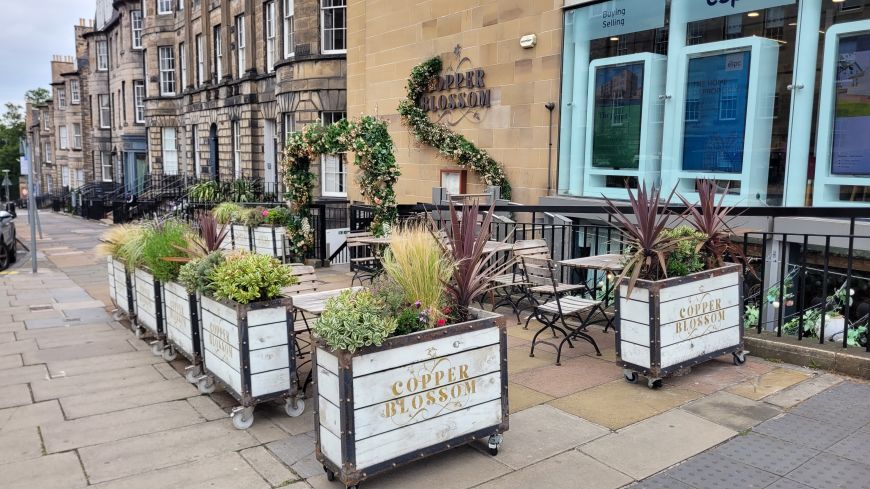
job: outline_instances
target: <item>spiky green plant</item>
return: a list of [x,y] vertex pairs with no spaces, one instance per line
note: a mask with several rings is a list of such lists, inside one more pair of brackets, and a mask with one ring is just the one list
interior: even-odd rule
[[212,211],[212,213],[219,224],[229,224],[239,220],[243,208],[237,204],[230,202],[224,202],[215,207]]

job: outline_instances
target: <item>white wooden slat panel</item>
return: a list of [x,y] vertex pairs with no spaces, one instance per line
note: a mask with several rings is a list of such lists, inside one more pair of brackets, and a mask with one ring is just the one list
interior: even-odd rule
[[360,440],[399,428],[413,427],[419,423],[489,401],[501,398],[501,371],[466,380],[397,399],[391,399],[386,402],[355,410],[354,416],[355,438]]
[[662,324],[660,334],[661,346],[665,347],[678,342],[687,340],[739,325],[740,319],[740,309],[738,305],[734,305],[726,309],[702,316],[696,317],[667,324]]
[[502,419],[502,408],[500,399],[422,422],[415,425],[374,436],[356,443],[357,469],[361,470],[381,462],[412,452],[417,449],[439,443],[486,428],[498,425]]
[[210,332],[234,348],[238,349],[238,330],[235,325],[224,319],[215,315],[211,310],[207,309],[203,302],[201,314],[201,322],[203,331],[208,331]]
[[340,438],[330,432],[323,426],[321,426],[320,433],[320,438],[321,452],[331,461],[340,468],[343,464]]
[[284,368],[289,368],[289,349],[287,344],[279,346],[256,350],[249,351],[250,361],[250,370],[252,374],[262,372]]
[[234,241],[234,249],[241,250],[250,251],[250,242],[248,230],[248,227],[243,225],[233,225]]
[[166,330],[168,339],[174,343],[179,349],[188,355],[193,355],[194,353],[192,338],[185,333],[188,333],[168,324]]
[[110,297],[112,300],[116,300],[115,284],[114,267],[113,260],[110,256],[107,259],[107,269],[109,292]]
[[203,354],[205,367],[217,377],[227,384],[238,393],[241,393],[241,378],[240,373],[234,370],[222,360],[216,356],[206,348]]
[[651,322],[648,303],[633,300],[621,299],[619,307],[619,312],[621,319],[632,321],[641,324],[645,324]]
[[235,324],[237,319],[235,309],[226,306],[206,296],[202,296],[200,300],[203,308],[211,312],[218,317],[223,318],[231,324]]
[[265,348],[282,345],[286,345],[288,342],[287,322],[281,322],[268,325],[253,327],[248,328],[250,348],[255,349]]
[[247,315],[248,323],[248,327],[254,327],[262,325],[267,325],[277,323],[283,323],[286,328],[287,314],[287,308],[282,306],[265,309],[257,309],[249,311]]
[[650,343],[650,326],[647,324],[640,324],[636,322],[627,320],[626,318],[621,318],[619,325],[620,331],[619,331],[621,340],[643,345]]
[[664,368],[720,350],[738,345],[740,340],[740,331],[739,326],[715,332],[698,338],[664,347],[661,351],[661,366]]
[[630,300],[645,302],[649,302],[649,290],[641,287],[635,286],[630,297],[627,296],[628,290],[627,285],[620,285],[620,298]]
[[234,370],[241,371],[241,363],[239,350],[223,340],[221,337],[214,334],[208,330],[203,330],[203,346],[205,350],[210,352],[214,355],[222,360]]
[[336,405],[340,405],[340,399],[339,380],[337,374],[333,373],[326,369],[321,365],[318,365],[317,377],[318,393],[321,397],[322,396]]
[[318,401],[318,417],[321,426],[327,429],[336,436],[340,436],[340,412],[337,406],[322,396],[319,396]]
[[673,301],[660,303],[660,324],[666,324],[694,317],[709,315],[718,315],[723,309],[739,305],[740,301],[739,287],[735,286],[701,293]]
[[660,300],[662,303],[680,299],[702,293],[737,285],[739,282],[739,276],[736,272],[710,278],[661,289],[660,294]]
[[316,353],[317,361],[318,365],[322,366],[333,373],[333,374],[337,374],[338,370],[338,358],[333,354],[328,351],[318,348]]
[[650,368],[650,348],[623,341],[620,344],[621,351],[620,358],[624,361],[643,367]]
[[289,367],[283,369],[260,373],[251,375],[251,389],[252,395],[256,397],[276,393],[289,391],[291,379]]
[[495,326],[453,336],[446,337],[436,340],[413,344],[406,346],[363,355],[353,358],[353,370],[356,377],[394,368],[409,363],[414,360],[422,358],[431,358],[448,355],[471,349],[499,343],[500,329]]
[[[400,397],[429,390],[433,388],[453,384],[489,373],[499,371],[501,365],[500,344],[495,344],[490,346],[462,352],[448,356],[424,361],[360,377],[356,375],[353,380],[354,405],[357,409]],[[406,363],[415,359],[407,358]],[[387,353],[392,350],[387,350],[382,353]]]

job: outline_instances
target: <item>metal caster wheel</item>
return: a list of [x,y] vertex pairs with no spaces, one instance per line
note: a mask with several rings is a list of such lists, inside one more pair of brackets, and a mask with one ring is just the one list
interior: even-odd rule
[[165,349],[163,344],[159,342],[154,342],[156,343],[152,343],[151,348],[152,354],[159,357],[164,355],[164,351]]
[[734,352],[733,354],[732,352],[733,358],[733,364],[737,366],[742,365],[746,362],[746,352]]
[[495,456],[498,454],[500,445],[502,444],[503,439],[501,434],[494,434],[489,437],[488,442],[488,450],[491,456]]
[[335,480],[335,472],[325,466],[323,468],[326,474],[327,480],[331,482]]
[[655,389],[660,388],[664,385],[662,379],[658,378],[649,378],[648,381],[648,388],[651,389]]
[[193,384],[197,384],[199,378],[202,374],[200,367],[192,367],[187,369],[187,373],[185,374],[185,378],[189,383]]
[[300,398],[288,398],[285,403],[285,411],[288,416],[294,418],[300,416],[304,412],[305,406],[304,400]]
[[112,313],[112,319],[117,322],[118,321],[120,321],[123,317],[123,313],[119,310],[117,310]]
[[134,334],[137,339],[142,339],[145,335],[145,331],[142,327],[134,326],[133,330]]
[[177,358],[178,354],[175,349],[171,347],[163,348],[162,355],[163,359],[167,362],[172,362]]
[[232,423],[235,428],[239,430],[247,430],[253,425],[254,419],[253,411],[253,407],[248,408],[243,408],[236,411],[232,415]]
[[636,384],[638,381],[638,373],[633,371],[627,370],[623,370],[624,377],[627,382],[631,384]]
[[213,380],[209,377],[205,377],[198,380],[197,383],[197,388],[201,394],[206,395],[213,393],[215,389],[215,384]]

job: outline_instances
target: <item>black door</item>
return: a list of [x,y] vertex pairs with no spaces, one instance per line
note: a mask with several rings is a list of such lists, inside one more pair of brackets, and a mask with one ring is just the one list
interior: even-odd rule
[[218,147],[217,124],[211,124],[209,132],[209,168],[214,180],[219,182],[220,180],[218,153]]

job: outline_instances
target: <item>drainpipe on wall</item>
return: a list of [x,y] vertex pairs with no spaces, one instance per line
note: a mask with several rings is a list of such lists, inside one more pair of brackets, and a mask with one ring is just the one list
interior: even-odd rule
[[547,196],[550,197],[552,190],[552,156],[553,144],[552,140],[553,120],[553,111],[555,107],[555,102],[549,102],[545,104],[545,106],[549,113],[548,140],[548,163],[547,170],[548,168],[547,183]]

